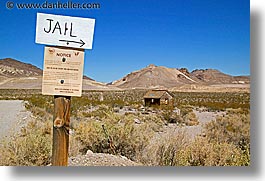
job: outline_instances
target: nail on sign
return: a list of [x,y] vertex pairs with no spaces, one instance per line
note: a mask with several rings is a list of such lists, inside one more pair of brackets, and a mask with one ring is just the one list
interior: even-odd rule
[[93,37],[94,33],[95,19],[75,17],[56,15],[40,13],[37,13],[36,36],[36,43],[51,45],[63,46],[67,47],[87,49],[92,49]]

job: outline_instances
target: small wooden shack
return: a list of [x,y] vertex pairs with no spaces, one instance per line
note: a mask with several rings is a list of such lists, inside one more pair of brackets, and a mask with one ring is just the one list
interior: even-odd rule
[[173,95],[166,90],[149,90],[144,96],[144,102],[145,106],[151,106],[158,105],[156,106],[165,105],[173,105],[174,103]]

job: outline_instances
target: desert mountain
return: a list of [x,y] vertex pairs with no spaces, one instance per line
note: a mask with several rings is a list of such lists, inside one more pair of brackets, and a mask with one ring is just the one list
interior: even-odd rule
[[[37,76],[41,76],[43,75],[43,71],[39,68],[31,64],[21,62],[17,60],[9,58],[4,58],[6,59],[0,59],[0,76],[11,77],[26,77]],[[94,81],[95,80],[91,78],[85,75],[84,74],[83,79],[88,80]]]
[[174,68],[169,68],[161,66],[150,65],[145,68],[131,73],[119,80],[112,82],[112,85],[116,86],[120,88],[171,88],[188,84],[212,85],[213,84],[232,84],[245,83],[249,83],[249,76],[233,76],[225,74],[217,70],[211,69],[199,70],[195,70],[190,73],[186,68],[182,68],[178,69]]
[[0,74],[1,76],[10,77],[24,77],[37,76],[41,76],[42,74],[42,70],[37,67],[33,65],[21,62],[10,58],[5,58],[7,59],[1,59],[0,62]]
[[[176,69],[178,68],[169,68],[161,66],[156,66],[152,64],[144,68],[133,72],[127,75],[121,79],[108,84],[104,83],[98,82],[86,76],[83,76],[83,90],[99,90],[122,89],[132,89],[137,88],[152,89],[156,88],[169,89],[178,89],[181,87],[194,87],[195,84],[196,87],[201,86],[218,85],[229,84],[233,85],[238,84],[249,84],[250,80],[250,76],[232,76],[213,69],[205,69],[195,70],[189,73],[188,69],[184,68]],[[42,70],[36,66],[18,61],[10,58],[0,60],[0,89],[41,89],[42,77]]]
[[199,69],[192,71],[190,75],[191,77],[195,77],[201,81],[202,82],[209,84],[234,84],[238,83],[240,84],[249,83],[250,81],[250,77],[248,76],[233,76],[226,74],[223,73],[218,70],[212,69],[202,69],[198,70]]
[[113,82],[112,85],[114,85],[123,88],[164,88],[173,87],[177,85],[184,84],[196,83],[197,81],[191,78],[184,73],[177,69],[173,68],[169,68],[161,66],[156,66],[152,64],[142,69],[131,73],[127,75],[121,79]]
[[[0,62],[0,89],[41,89],[42,83],[42,79],[43,71],[39,68],[33,65],[21,62],[10,58],[5,58],[7,59],[1,59]],[[89,89],[95,90],[100,89],[113,89],[106,86],[106,85],[107,84],[98,82],[84,75],[83,78],[83,88],[84,90]]]

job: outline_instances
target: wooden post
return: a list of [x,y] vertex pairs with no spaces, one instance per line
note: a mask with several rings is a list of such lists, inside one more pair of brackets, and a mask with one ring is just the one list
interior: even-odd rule
[[54,107],[53,128],[53,137],[52,158],[52,166],[67,166],[68,164],[68,159],[69,139],[69,135],[70,115],[70,109],[71,97],[69,96],[54,96]]

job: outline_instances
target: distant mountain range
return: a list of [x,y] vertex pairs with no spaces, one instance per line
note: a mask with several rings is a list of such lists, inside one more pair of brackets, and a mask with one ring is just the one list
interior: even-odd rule
[[111,84],[118,87],[123,88],[171,88],[187,84],[213,85],[214,84],[250,84],[250,76],[233,76],[226,74],[214,69],[205,69],[195,70],[190,72],[185,68],[179,68],[181,69],[173,68],[169,68],[161,66],[156,66],[151,64],[145,68],[133,72],[127,75],[121,79],[113,82]]
[[[165,89],[175,89],[181,86],[186,85],[201,85],[206,86],[220,84],[250,84],[250,76],[233,76],[226,74],[214,69],[206,69],[194,70],[190,72],[185,68],[169,68],[161,66],[156,66],[152,64],[142,69],[132,72],[119,80],[112,82],[107,84],[98,82],[86,76],[83,77],[83,89],[133,89],[137,88],[144,89],[152,89],[156,88]],[[0,88],[29,88],[40,89],[43,71],[39,68],[33,65],[9,58],[0,60]]]
[[[13,77],[24,77],[37,76],[41,76],[43,75],[43,71],[39,68],[31,64],[20,62],[20,61],[9,58],[5,58],[7,59],[1,59],[0,62],[0,76]],[[85,75],[82,77],[87,80],[91,80],[94,81],[93,79]]]
[[[41,89],[42,83],[42,79],[43,71],[39,68],[33,65],[9,58],[5,58],[0,60],[0,89]],[[84,75],[83,78],[83,89],[109,89],[106,85],[105,83],[96,82],[96,81],[89,77]]]

